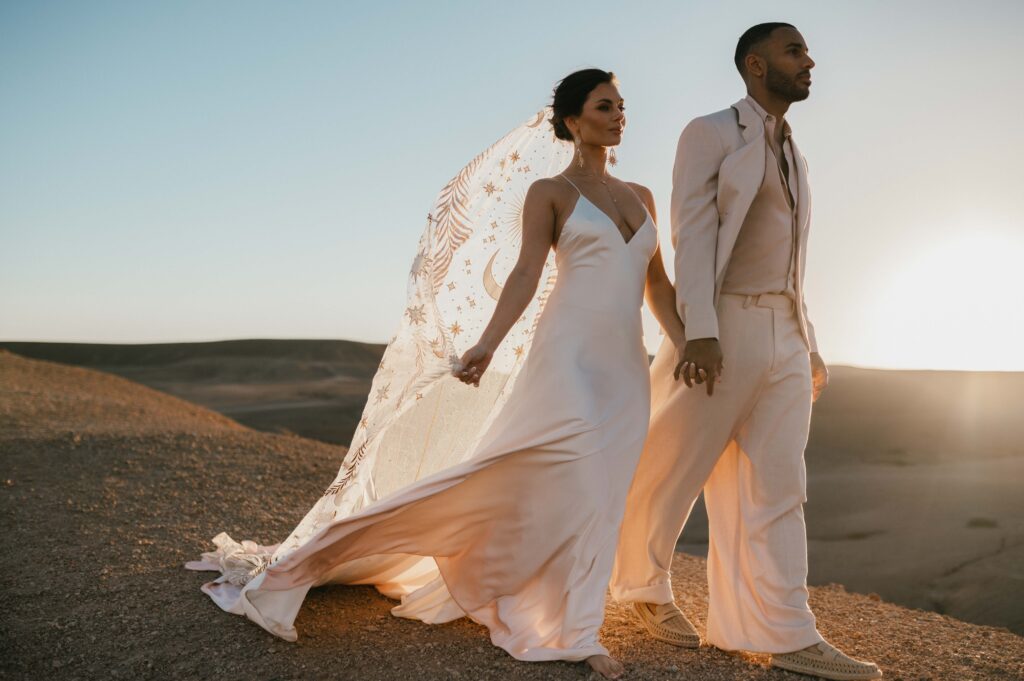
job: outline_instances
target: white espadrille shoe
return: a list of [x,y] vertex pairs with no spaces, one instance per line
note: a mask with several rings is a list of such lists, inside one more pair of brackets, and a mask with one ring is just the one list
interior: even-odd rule
[[677,646],[691,648],[699,648],[701,641],[700,636],[692,624],[673,602],[657,605],[653,604],[634,602],[632,606],[635,614],[653,638]]
[[827,642],[823,641],[804,649],[790,653],[772,654],[771,665],[785,670],[836,681],[865,681],[882,677],[882,671],[873,663],[854,659],[848,656]]

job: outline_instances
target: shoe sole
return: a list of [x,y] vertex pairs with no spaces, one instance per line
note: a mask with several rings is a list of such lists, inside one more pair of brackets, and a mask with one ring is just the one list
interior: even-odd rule
[[678,647],[695,649],[700,647],[701,641],[699,635],[693,636],[689,636],[685,639],[672,638],[660,633],[638,613],[635,606],[633,607],[634,615],[648,632],[650,636],[659,641]]
[[869,675],[861,673],[848,673],[846,674],[837,672],[825,673],[819,670],[797,664],[781,661],[777,661],[773,658],[770,665],[774,667],[789,671],[832,681],[871,681],[883,677],[881,670]]

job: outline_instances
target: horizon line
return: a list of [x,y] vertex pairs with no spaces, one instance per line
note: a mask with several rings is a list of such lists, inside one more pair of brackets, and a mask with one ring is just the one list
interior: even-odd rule
[[[388,342],[358,340],[342,338],[254,337],[248,338],[224,338],[212,340],[190,340],[134,342],[130,341],[88,341],[66,340],[18,340],[0,339],[0,346],[11,344],[86,345],[127,346],[140,346],[206,344],[261,341],[294,342],[337,342],[387,347]],[[1024,374],[1024,369],[966,369],[944,368],[888,367],[843,362],[827,363],[830,368],[845,368],[868,371],[903,372],[998,374]]]

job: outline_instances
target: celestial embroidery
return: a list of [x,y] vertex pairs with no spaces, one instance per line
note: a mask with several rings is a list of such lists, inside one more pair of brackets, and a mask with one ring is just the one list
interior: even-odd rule
[[424,305],[419,305],[406,308],[406,313],[409,317],[411,323],[418,324],[422,324],[426,322],[426,315],[424,309]]
[[534,331],[557,276],[553,254],[548,255],[536,294],[494,354],[489,367],[491,389],[468,388],[450,377],[459,357],[475,343],[493,313],[501,287],[494,275],[506,276],[513,266],[521,243],[521,211],[526,189],[533,181],[557,174],[573,160],[573,146],[555,139],[550,124],[550,107],[536,114],[468,163],[440,190],[428,215],[409,273],[408,290],[399,328],[386,348],[358,426],[334,480],[314,507],[275,552],[272,562],[280,560],[312,538],[326,524],[358,511],[377,497],[376,477],[382,468],[405,483],[418,474],[421,451],[395,451],[396,442],[387,436],[396,423],[412,431],[400,431],[405,441],[428,447],[430,427],[443,428],[444,410],[480,406],[485,415],[502,406],[528,354]]

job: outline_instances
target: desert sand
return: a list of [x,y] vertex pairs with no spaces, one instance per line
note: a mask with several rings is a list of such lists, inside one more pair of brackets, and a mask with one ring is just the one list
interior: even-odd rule
[[[888,601],[944,613],[975,623],[1003,626],[1024,635],[1024,496],[1019,491],[1024,475],[1024,373],[881,371],[833,366],[831,386],[815,407],[807,456],[809,501],[807,507],[811,585],[839,583],[861,594],[877,594]],[[4,347],[27,356],[101,369],[205,406],[252,428],[277,433],[292,433],[334,444],[347,445],[362,408],[384,346],[341,341],[248,340],[227,342],[130,345],[47,343],[0,343]],[[707,522],[699,503],[678,547],[695,556],[707,555]]]
[[[221,612],[198,588],[211,574],[187,572],[181,565],[210,547],[209,539],[219,531],[272,544],[286,534],[333,476],[345,449],[295,436],[255,432],[207,409],[108,374],[0,353],[0,510],[4,518],[0,562],[0,676],[23,679],[103,678],[452,679],[580,679],[589,676],[583,665],[563,663],[521,664],[488,643],[485,630],[466,620],[434,627],[389,616],[390,601],[368,587],[327,587],[313,590],[299,615],[297,644],[279,641],[243,618]],[[908,609],[831,585],[810,590],[822,634],[852,654],[877,660],[889,679],[1024,679],[1024,639],[1005,629],[969,624],[945,615]],[[708,647],[690,652],[648,640],[619,605],[610,604],[602,636],[612,653],[625,662],[629,679],[795,679],[799,677],[768,668],[764,656],[725,653]],[[701,629],[707,612],[703,560],[679,553],[674,566],[674,587],[680,604]]]

